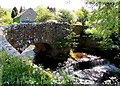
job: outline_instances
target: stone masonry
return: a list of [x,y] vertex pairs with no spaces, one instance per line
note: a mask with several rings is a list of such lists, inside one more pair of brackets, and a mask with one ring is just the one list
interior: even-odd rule
[[5,26],[4,33],[6,38],[9,43],[20,52],[21,52],[26,49],[29,45],[37,43],[47,43],[49,44],[50,42],[54,42],[54,41],[64,37],[68,35],[69,33],[70,32],[66,29],[64,28],[68,28],[68,29],[72,26],[74,26],[74,30],[72,31],[74,31],[78,34],[79,34],[84,30],[82,29],[86,29],[88,27],[86,26],[75,25],[71,25],[64,23],[60,23],[48,22],[44,22],[42,23],[27,23],[13,24],[6,27]]

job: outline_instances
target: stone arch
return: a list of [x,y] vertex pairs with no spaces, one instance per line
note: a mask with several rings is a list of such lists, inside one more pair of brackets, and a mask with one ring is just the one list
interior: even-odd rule
[[58,66],[58,63],[65,61],[58,58],[53,57],[58,53],[54,51],[56,51],[54,47],[51,45],[47,43],[42,43],[40,42],[38,43],[33,44],[35,45],[34,52],[35,50],[35,56],[33,60],[33,63],[38,64],[36,65],[41,64],[45,67],[43,68],[49,68],[53,70]]
[[[69,35],[69,33],[68,29],[72,26],[74,26],[74,30],[72,30],[78,34],[80,34],[83,30],[84,29],[88,28],[86,27],[88,26],[72,25],[64,23],[47,22],[41,22],[43,23],[25,23],[13,24],[6,27],[3,28],[5,28],[4,30],[5,36],[8,42],[17,50],[21,53],[23,51],[30,45],[36,43],[40,42],[47,43],[53,42],[68,35]],[[69,28],[67,29],[64,28]]]
[[53,49],[51,45],[47,43],[43,43],[39,42],[40,43],[36,43],[34,44],[35,46],[34,50],[35,52],[40,54],[41,53],[46,53],[47,55],[51,55],[51,53]]

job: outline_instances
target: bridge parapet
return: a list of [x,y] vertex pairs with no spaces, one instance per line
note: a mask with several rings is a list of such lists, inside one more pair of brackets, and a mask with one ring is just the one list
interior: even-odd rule
[[[41,23],[22,23],[9,25],[8,27],[5,27],[4,34],[5,32],[5,36],[9,43],[20,52],[21,52],[26,49],[29,45],[37,43],[47,43],[49,44],[50,42],[54,42],[54,41],[64,37],[68,35],[69,33],[70,32],[66,29],[64,28],[68,28],[68,29],[72,26],[74,26],[72,25],[71,25],[64,23],[60,23],[48,22],[45,22]],[[87,28],[87,26],[74,25],[75,26],[74,29],[74,31],[78,34],[80,34],[83,30],[83,29]]]

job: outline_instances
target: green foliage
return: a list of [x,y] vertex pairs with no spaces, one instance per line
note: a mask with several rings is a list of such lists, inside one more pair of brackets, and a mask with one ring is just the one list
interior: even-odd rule
[[77,15],[78,19],[79,22],[81,19],[79,19],[84,17],[84,15],[83,11],[79,10],[78,10],[74,13]]
[[63,9],[59,9],[58,12],[57,16],[58,15],[57,21],[60,22],[66,22],[70,24],[76,23],[75,22],[76,20],[73,14],[68,10]]
[[[120,59],[120,53],[118,53],[116,57],[113,58],[117,59]],[[119,66],[120,66],[120,65],[119,64]]]
[[119,42],[120,40],[119,35],[118,20],[118,9],[119,5],[118,5],[119,3],[118,2],[114,3],[111,3],[108,2],[104,3],[94,3],[98,6],[98,10],[94,11],[89,18],[89,22],[86,23],[91,27],[93,28],[88,29],[86,32],[91,34],[92,37],[100,41],[99,43],[100,43],[102,48],[106,50],[110,50],[115,49],[119,50],[120,48],[120,42]]
[[71,83],[76,82],[74,78],[68,75],[65,74],[67,73],[62,73],[63,77],[61,76],[59,77],[57,76],[48,69],[42,69],[44,68],[40,65],[38,66],[32,63],[33,62],[29,59],[32,57],[28,57],[18,56],[8,55],[7,52],[4,51],[4,49],[0,51],[0,52],[2,56],[2,61],[0,65],[0,74],[3,76],[0,76],[1,79],[2,77],[2,84],[18,84],[16,85],[25,84],[49,84],[47,85],[52,84],[73,84]]
[[74,31],[73,32],[74,26],[71,26],[70,29],[66,29],[69,30],[69,35],[66,37],[64,38],[68,41],[66,43],[68,46],[77,47],[78,43],[78,37],[81,35],[77,35]]
[[7,10],[3,8],[0,8],[0,18],[5,15],[7,14]]
[[2,67],[2,80],[3,84],[44,84],[42,83],[47,84],[51,83],[50,82],[50,80],[47,81],[48,76],[45,74],[44,74],[42,70],[39,70],[34,68],[32,62],[27,59],[28,57],[25,58],[21,57],[14,56],[10,55],[9,56],[6,52],[2,51],[2,62],[0,66]]
[[77,16],[77,20],[78,22],[82,22],[83,25],[85,25],[85,23],[88,19],[88,16],[89,12],[90,11],[86,10],[83,6],[82,9],[76,11],[75,14]]
[[64,28],[69,31],[69,35],[63,38],[59,39],[55,42],[50,43],[60,47],[69,47],[67,46],[72,47],[70,46],[75,47],[77,47],[78,43],[78,37],[81,35],[77,35],[74,31],[73,32],[74,26],[72,26],[68,29],[69,28]]
[[13,21],[14,22],[20,23],[20,17],[16,17],[18,18],[14,18]]
[[39,6],[37,7],[37,11],[38,17],[37,15],[36,21],[41,22],[45,22],[49,20],[53,19],[53,14],[49,11],[50,10],[41,6]]
[[6,10],[7,9],[0,8],[0,25],[7,25],[12,24],[12,20],[13,21],[10,15],[11,15],[10,11]]
[[17,17],[18,11],[16,7],[15,6],[12,10],[11,16],[13,19],[16,15]]
[[120,57],[120,52],[119,54],[120,48],[120,36],[119,21],[119,6],[120,2],[107,2],[101,3],[103,2],[99,3],[95,2],[93,3],[91,3],[97,6],[98,8],[97,10],[92,12],[90,18],[89,16],[89,21],[88,21],[85,23],[91,27],[85,31],[86,33],[90,34],[90,37],[94,38],[94,39],[99,41],[98,43],[100,44],[100,48],[104,51],[107,52],[105,51],[109,51],[114,52],[114,54],[110,53],[109,56],[110,59],[118,59],[119,61]]
[[52,84],[64,84],[68,86],[70,86],[76,83],[77,83],[81,84],[79,82],[79,78],[73,76],[72,74],[72,76],[65,74],[67,73],[63,70],[59,71],[60,74],[61,75],[63,76],[55,77],[57,79],[53,80]]

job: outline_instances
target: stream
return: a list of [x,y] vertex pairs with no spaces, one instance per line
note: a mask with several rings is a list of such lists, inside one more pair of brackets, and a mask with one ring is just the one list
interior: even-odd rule
[[[105,83],[105,84],[107,83],[112,84],[112,83],[120,85],[120,69],[116,67],[113,63],[110,63],[108,59],[103,59],[103,58],[91,55],[89,55],[85,58],[83,58],[79,59],[79,62],[77,62],[73,60],[70,58],[69,58],[63,63],[61,63],[61,65],[55,68],[57,69],[54,72],[55,74],[61,78],[63,77],[61,72],[59,71],[62,71],[68,75],[73,76],[71,77],[75,77],[79,79],[80,84],[87,84],[85,83],[89,84],[100,83]],[[3,34],[1,28],[0,30],[0,49],[5,48],[8,53],[8,54],[12,54],[17,56],[21,55],[26,56],[33,56],[33,57],[35,56],[35,52],[34,52],[32,47],[28,47],[25,51],[22,51],[24,52],[20,54],[20,53],[16,51],[17,50],[10,45],[10,44],[5,38]]]

